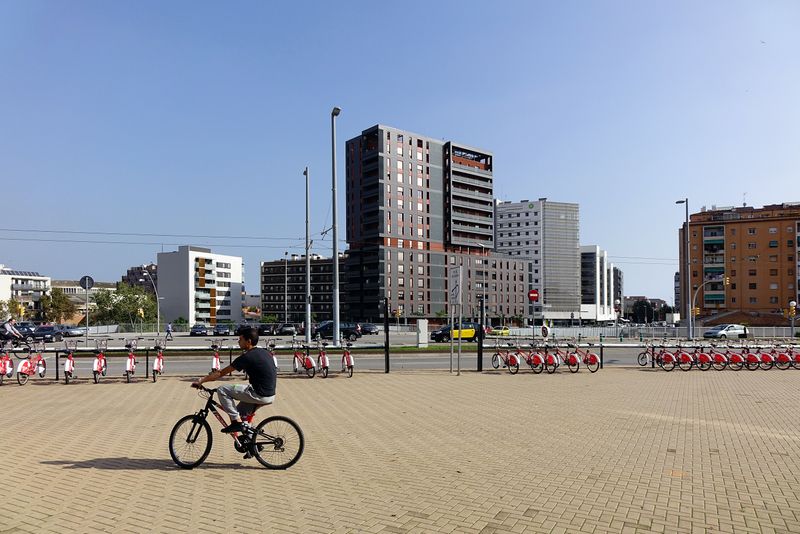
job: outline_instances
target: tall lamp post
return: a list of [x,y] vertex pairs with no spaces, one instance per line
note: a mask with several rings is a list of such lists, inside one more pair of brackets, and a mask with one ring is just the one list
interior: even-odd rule
[[791,322],[791,336],[794,340],[795,336],[795,322],[796,310],[797,302],[793,300],[789,302]]
[[340,347],[340,313],[339,290],[339,265],[338,242],[337,203],[336,157],[336,140],[335,119],[341,112],[340,107],[334,107],[331,112],[331,139],[332,161],[332,200],[333,206],[332,213],[333,223],[332,227],[333,233],[333,327],[333,335],[334,347]]
[[150,274],[145,265],[142,265],[144,274],[149,278],[154,290],[156,298],[157,308],[157,325],[156,334],[159,335],[161,331],[160,328],[160,300],[155,282],[154,281],[151,274]]
[[674,202],[677,204],[685,204],[685,246],[686,268],[686,289],[685,294],[686,304],[685,304],[687,323],[687,336],[689,340],[693,339],[692,325],[691,290],[691,271],[690,246],[689,211],[688,196],[687,198]]
[[288,251],[284,251],[285,269],[285,275],[284,308],[284,322],[289,324],[288,315]]
[[304,332],[306,344],[310,344],[311,340],[311,287],[310,250],[309,227],[309,203],[310,175],[308,167],[305,167],[304,173],[306,184],[306,213],[305,224],[306,234],[305,239],[306,277],[305,316],[305,325]]

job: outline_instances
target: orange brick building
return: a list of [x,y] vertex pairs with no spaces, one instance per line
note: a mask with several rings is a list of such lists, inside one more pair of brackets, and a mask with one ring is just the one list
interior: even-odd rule
[[[784,203],[757,208],[751,207],[715,208],[690,215],[691,298],[694,306],[699,308],[700,320],[716,315],[736,312],[763,319],[749,323],[766,323],[765,318],[771,318],[774,324],[789,322],[780,315],[790,301],[798,301],[800,241],[800,203]],[[685,223],[679,233],[680,281],[686,280]],[[681,284],[681,301],[687,298],[685,284]],[[737,322],[730,317],[726,322]]]

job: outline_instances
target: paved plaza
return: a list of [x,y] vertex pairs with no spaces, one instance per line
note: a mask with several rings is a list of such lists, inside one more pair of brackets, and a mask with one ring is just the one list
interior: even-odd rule
[[24,388],[12,382],[0,387],[4,417],[0,441],[4,498],[0,532],[464,532],[475,533],[528,532],[800,532],[800,371],[674,372],[621,367],[590,373],[535,375],[522,369],[516,377],[500,371],[452,375],[445,371],[357,372],[353,379],[280,377],[277,404],[264,410],[293,417],[305,431],[306,449],[298,464],[286,471],[270,471],[236,453],[229,438],[218,433],[206,464],[189,472],[175,467],[166,448],[169,432],[178,418],[203,406],[187,378],[167,377],[157,382],[126,384],[117,378],[95,385],[85,378],[68,386],[34,379]]

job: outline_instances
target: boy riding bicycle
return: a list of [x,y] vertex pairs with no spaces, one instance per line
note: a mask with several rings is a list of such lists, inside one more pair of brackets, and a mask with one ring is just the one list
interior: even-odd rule
[[[277,375],[277,371],[273,359],[266,350],[257,346],[259,338],[257,328],[244,328],[239,331],[239,347],[245,352],[234,360],[230,365],[218,371],[213,371],[206,376],[190,385],[195,388],[206,382],[215,381],[235,371],[246,371],[250,385],[241,384],[220,386],[217,390],[219,402],[224,410],[231,418],[231,424],[221,430],[225,433],[243,432],[242,419],[253,413],[258,405],[272,404],[275,398]],[[237,406],[234,401],[240,401]]]

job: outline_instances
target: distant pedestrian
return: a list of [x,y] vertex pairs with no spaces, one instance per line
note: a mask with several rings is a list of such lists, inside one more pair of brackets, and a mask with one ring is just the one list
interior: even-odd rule
[[173,328],[171,322],[169,322],[166,327],[166,334],[165,341],[169,341],[173,340]]

